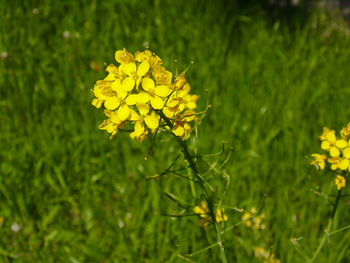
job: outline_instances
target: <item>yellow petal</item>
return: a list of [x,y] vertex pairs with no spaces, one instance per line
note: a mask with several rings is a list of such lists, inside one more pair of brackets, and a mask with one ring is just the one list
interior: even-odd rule
[[331,147],[330,150],[330,156],[333,157],[337,157],[341,154],[340,153],[339,149],[335,147]]
[[114,123],[109,122],[106,127],[107,132],[111,133],[118,127],[112,124]]
[[130,109],[130,118],[128,118],[132,121],[137,121],[139,119],[139,115],[134,110]]
[[327,141],[322,141],[321,146],[322,149],[324,150],[328,150],[330,147],[330,143]]
[[184,118],[186,122],[189,122],[194,120],[195,118],[195,112],[192,110],[187,110],[184,114]]
[[171,99],[169,99],[167,103],[167,106],[171,108],[172,108],[176,107],[179,103],[179,100]]
[[350,159],[350,147],[346,147],[348,148],[343,149],[343,153],[344,157]]
[[336,137],[334,132],[330,131],[332,132],[328,132],[326,136],[326,139],[330,142],[335,142],[336,141]]
[[102,121],[104,122],[100,124],[98,128],[99,129],[103,130],[106,129],[107,124],[108,124],[107,120],[104,120],[106,121]]
[[321,170],[323,170],[325,166],[325,162],[323,161],[321,162],[318,163],[318,164]]
[[198,206],[195,206],[193,209],[194,213],[199,214],[203,214],[206,212],[204,211],[203,210],[201,207]]
[[108,98],[104,103],[104,105],[107,109],[112,110],[116,109],[120,104],[119,99],[116,97],[108,97]]
[[339,140],[337,140],[335,145],[339,148],[341,149],[346,147],[347,146],[347,142],[345,140],[341,139]]
[[117,112],[118,116],[122,122],[123,121],[125,120],[129,117],[130,113],[130,110],[128,106],[124,105],[120,107]]
[[164,85],[159,85],[161,86],[157,86],[154,91],[156,95],[160,96],[161,97],[166,97],[171,93],[171,89],[168,86]]
[[346,170],[349,166],[349,160],[347,159],[342,159],[339,165],[339,168],[342,170]]
[[150,67],[149,63],[145,61],[141,63],[138,68],[137,73],[138,76],[144,76],[148,71]]
[[138,96],[137,99],[137,103],[145,104],[145,103],[149,102],[150,98],[150,95],[146,92],[141,92],[136,96]]
[[96,108],[100,108],[103,102],[102,100],[99,100],[95,98],[94,100],[93,98],[92,105],[95,106]]
[[112,82],[111,86],[112,90],[116,91],[117,93],[122,87],[120,79],[116,79]]
[[134,63],[129,63],[127,64],[123,67],[123,69],[126,75],[127,74],[129,76],[134,76],[132,75],[136,73],[136,64]]
[[159,125],[159,121],[154,114],[150,115],[147,115],[144,119],[145,122],[147,126],[151,129],[156,129]]
[[164,105],[164,101],[159,97],[155,96],[156,97],[151,97],[150,101],[151,103],[151,107],[152,105],[153,109],[162,109]]
[[128,77],[124,79],[122,83],[122,86],[123,90],[128,92],[132,90],[134,88],[135,84],[135,82],[133,78],[129,77]]
[[172,111],[170,111],[168,107],[164,107],[162,111],[163,111],[163,113],[167,116],[165,117],[172,118],[173,118],[175,113]]
[[125,100],[126,104],[129,105],[135,105],[137,103],[138,95],[136,94],[130,94]]
[[184,128],[178,125],[179,126],[175,126],[172,130],[175,135],[180,137],[183,136],[185,131],[184,132]]
[[104,79],[104,80],[113,81],[115,78],[115,74],[113,73],[109,73]]
[[137,104],[137,107],[141,115],[147,115],[149,111],[149,108],[147,104]]
[[126,93],[128,92],[122,89],[120,89],[117,93],[119,99],[124,100],[128,93]]
[[124,54],[122,50],[119,50],[115,52],[115,60],[120,63],[121,63],[123,62]]
[[332,164],[331,166],[331,170],[336,170],[338,167],[338,165],[336,164]]
[[121,122],[121,121],[118,116],[119,115],[114,112],[113,111],[110,117],[110,119],[113,123],[118,124],[122,123]]
[[143,134],[145,129],[145,128],[141,122],[136,122],[134,128],[134,135],[137,137]]
[[189,102],[186,104],[187,108],[191,109],[195,109],[197,105],[195,104],[197,103],[190,101],[192,102]]
[[143,78],[142,83],[142,87],[144,90],[149,92],[154,90],[155,85],[153,80],[149,78]]

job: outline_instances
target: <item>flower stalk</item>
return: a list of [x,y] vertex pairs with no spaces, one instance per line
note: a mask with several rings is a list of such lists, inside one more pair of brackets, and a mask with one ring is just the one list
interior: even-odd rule
[[[217,243],[219,247],[220,251],[221,259],[223,263],[228,263],[227,258],[225,252],[224,245],[221,233],[222,232],[219,225],[216,220],[216,216],[214,206],[212,199],[207,190],[205,186],[205,183],[199,172],[193,156],[189,152],[186,141],[183,140],[179,137],[175,136],[178,142],[182,149],[185,158],[188,162],[191,170],[205,196],[205,199],[207,203],[210,218],[215,228],[217,237]],[[170,129],[173,129],[173,126],[170,120],[160,111],[158,111],[159,115],[164,121]],[[193,181],[190,182],[193,183]]]

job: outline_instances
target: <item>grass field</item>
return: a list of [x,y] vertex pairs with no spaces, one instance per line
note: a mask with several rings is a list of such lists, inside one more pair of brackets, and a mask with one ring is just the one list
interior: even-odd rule
[[[254,256],[254,247],[259,246],[272,251],[281,262],[306,262],[292,244],[293,237],[308,256],[316,250],[327,225],[330,206],[320,192],[333,196],[338,192],[328,171],[320,173],[309,165],[311,153],[320,152],[319,136],[324,126],[339,130],[350,121],[349,99],[350,93],[350,39],[344,34],[329,27],[330,22],[297,26],[293,30],[282,22],[272,21],[262,12],[226,6],[225,2],[189,1],[0,1],[0,262],[187,262],[219,262],[219,250],[215,247],[192,256],[188,255],[215,243],[215,235],[197,225],[197,216],[177,218],[166,216],[179,212],[179,207],[164,194],[171,193],[190,203],[193,199],[187,181],[175,176],[164,176],[156,180],[146,180],[147,176],[157,174],[168,166],[179,152],[175,141],[157,141],[152,156],[145,160],[150,142],[140,144],[122,133],[110,141],[106,132],[96,129],[103,119],[103,113],[91,105],[93,84],[106,75],[104,63],[114,63],[114,51],[126,47],[129,51],[143,50],[146,45],[163,59],[167,68],[183,70],[194,60],[187,77],[194,93],[201,95],[197,108],[204,109],[208,99],[212,107],[198,128],[198,142],[191,138],[189,145],[204,154],[219,152],[223,141],[227,142],[226,149],[233,148],[231,159],[223,169],[229,174],[231,183],[223,201],[229,219],[224,226],[229,227],[240,222],[243,214],[234,208],[248,210],[254,206],[265,213],[266,230],[251,230],[243,224],[223,234],[228,262],[264,262]],[[350,232],[342,231],[330,237],[315,262],[350,262],[349,242]],[[347,186],[343,192],[332,231],[349,225],[349,191]]]

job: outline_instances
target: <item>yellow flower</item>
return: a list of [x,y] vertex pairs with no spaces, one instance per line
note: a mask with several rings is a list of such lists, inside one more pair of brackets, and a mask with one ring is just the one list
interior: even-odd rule
[[280,260],[275,258],[275,254],[270,251],[263,249],[265,248],[259,247],[254,247],[254,256],[258,258],[264,259],[264,263],[280,263]]
[[179,137],[181,137],[186,140],[189,136],[191,131],[191,127],[186,121],[184,118],[178,115],[176,115],[174,121],[174,125],[172,130],[175,135]]
[[143,51],[145,52],[141,52],[137,51],[135,54],[135,60],[139,62],[142,62],[147,61],[149,64],[151,68],[153,68],[158,65],[160,65],[162,64],[162,60],[156,55],[152,54],[152,52],[148,50]]
[[157,85],[170,85],[172,81],[172,73],[166,70],[165,69],[163,66],[159,65],[155,65],[152,69],[152,74]]
[[135,120],[134,131],[130,136],[133,138],[138,137],[145,133],[146,128],[143,123],[146,123],[147,127],[148,127],[153,130],[154,129],[156,129],[159,125],[159,121],[154,112],[150,112],[149,108],[147,104],[138,104],[137,107],[140,113],[140,115],[138,115],[135,111],[134,114],[133,120]]
[[135,60],[132,54],[128,52],[124,47],[123,50],[119,50],[115,52],[115,59],[118,63],[122,64],[126,64],[133,63]]
[[111,133],[110,139],[111,139],[115,136],[118,131],[119,128],[123,126],[125,122],[119,119],[118,115],[114,112],[109,110],[105,110],[105,115],[109,117],[109,118],[104,121],[99,127],[99,129],[106,130],[107,130],[108,133]]
[[342,150],[342,158],[340,158],[340,162],[338,166],[339,169],[344,170],[348,169],[348,167],[350,172],[350,147],[347,147]]
[[130,133],[130,136],[132,139],[136,138],[141,144],[147,136],[148,134],[148,130],[146,129],[144,129],[143,133],[141,135],[137,136],[136,135],[135,131]]
[[228,218],[224,211],[224,208],[221,208],[217,210],[215,216],[216,221],[217,223],[224,222],[228,220]]
[[107,99],[116,95],[116,92],[112,90],[110,81],[102,80],[98,80],[100,81],[97,81],[94,87],[93,92],[96,98],[93,99],[92,104],[93,105],[97,108],[100,108],[101,106],[105,101]]
[[193,210],[196,214],[197,214],[202,218],[207,218],[211,217],[209,215],[209,210],[207,204],[207,202],[205,201],[201,201],[200,205],[199,206],[195,206]]
[[265,214],[263,212],[261,215],[257,215],[257,211],[256,211],[255,207],[252,207],[249,212],[244,213],[242,217],[242,221],[244,222],[247,227],[250,227],[255,230],[261,229],[265,229],[265,224],[263,224],[263,219],[265,218]]
[[[202,219],[200,222],[202,225],[206,227],[209,223],[211,220],[208,207],[206,201],[202,201],[199,206],[195,206],[193,210],[195,214],[199,215]],[[221,209],[217,209],[215,213],[215,221],[218,223],[227,221],[228,219],[227,215],[225,213],[223,208],[219,208]]]
[[132,91],[136,84],[136,89],[138,89],[139,84],[141,81],[143,77],[149,70],[150,66],[148,62],[144,61],[137,67],[135,63],[122,64],[121,66],[123,71],[127,76],[122,82],[122,88],[126,91]]
[[328,158],[328,161],[331,165],[331,169],[334,170],[338,169],[340,165],[341,161],[341,158],[337,157],[333,157],[335,158]]
[[347,143],[344,139],[339,139],[338,141],[335,134],[335,130],[329,130],[329,129],[325,127],[323,131],[323,133],[320,137],[321,141],[322,139],[321,148],[328,151],[329,151],[331,157],[338,157],[340,154],[340,149],[341,149],[345,148],[348,144]]
[[139,94],[140,98],[144,100],[145,104],[149,101],[153,109],[162,109],[164,105],[164,98],[165,98],[171,93],[171,89],[168,86],[164,85],[155,86],[155,85],[154,81],[150,78],[144,78],[142,82],[142,87],[146,92],[141,93],[141,91]]
[[175,78],[174,83],[174,88],[177,90],[181,90],[187,82],[186,77],[185,79],[185,74],[183,73],[181,74],[180,74]]
[[342,130],[340,132],[341,136],[345,139],[349,139],[350,137],[350,123],[348,123],[346,127],[342,128]]
[[335,183],[337,187],[338,190],[343,189],[341,188],[345,187],[346,183],[346,181],[344,177],[340,175],[337,175],[336,179],[335,177]]
[[320,154],[312,154],[312,157],[315,159],[310,162],[311,165],[315,165],[317,170],[319,169],[323,170],[325,166],[325,161],[327,158],[327,156],[323,154],[322,155]]

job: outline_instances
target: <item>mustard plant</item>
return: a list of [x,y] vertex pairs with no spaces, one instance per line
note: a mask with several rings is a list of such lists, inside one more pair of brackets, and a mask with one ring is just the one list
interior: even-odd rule
[[[91,104],[97,108],[104,108],[104,112],[107,117],[98,128],[110,132],[110,139],[114,138],[119,131],[128,132],[131,138],[137,140],[141,143],[147,138],[155,139],[157,134],[161,132],[169,134],[175,138],[183,153],[187,168],[191,171],[188,179],[196,205],[192,207],[193,214],[200,218],[200,224],[206,228],[210,225],[215,229],[217,240],[216,247],[218,245],[222,262],[227,262],[222,234],[223,223],[229,219],[221,205],[221,199],[217,205],[214,201],[216,192],[199,171],[196,161],[200,156],[191,152],[186,141],[190,137],[194,126],[200,123],[201,117],[205,112],[196,112],[198,95],[191,94],[191,88],[185,76],[187,70],[175,76],[163,66],[162,60],[149,50],[132,54],[125,49],[115,51],[115,59],[120,65],[112,64],[106,67],[107,75],[103,80],[98,80],[95,85],[93,91],[95,97]],[[161,174],[148,178],[156,178],[170,172],[173,164]],[[195,183],[202,191],[201,197],[197,199]],[[229,182],[229,176],[224,173],[223,177]],[[173,200],[177,198],[169,194]]]
[[[292,239],[292,243],[295,247],[304,257],[308,263],[315,262],[318,256],[325,244],[327,239],[332,235],[348,229],[350,226],[331,232],[331,230],[343,189],[346,185],[346,181],[349,179],[350,163],[350,122],[347,126],[342,128],[338,136],[336,135],[336,131],[328,128],[324,126],[322,134],[319,137],[321,144],[321,149],[325,152],[319,153],[315,153],[311,155],[312,159],[309,163],[315,167],[317,171],[318,171],[327,169],[327,176],[332,176],[333,180],[332,181],[337,189],[337,193],[334,201],[330,201],[331,206],[331,210],[325,232],[316,250],[311,256],[307,256],[298,244],[296,239]],[[331,199],[326,194],[321,194],[329,200]]]

